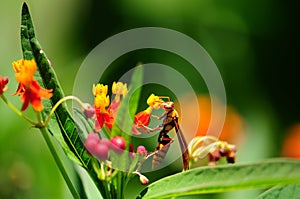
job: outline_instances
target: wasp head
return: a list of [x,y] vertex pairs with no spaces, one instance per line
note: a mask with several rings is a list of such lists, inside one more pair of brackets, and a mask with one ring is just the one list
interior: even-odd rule
[[170,101],[168,102],[161,103],[161,108],[163,108],[165,110],[170,110],[174,108],[174,103]]

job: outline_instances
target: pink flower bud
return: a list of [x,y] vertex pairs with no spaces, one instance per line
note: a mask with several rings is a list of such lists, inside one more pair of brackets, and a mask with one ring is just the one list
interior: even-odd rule
[[85,147],[89,154],[94,155],[95,153],[95,149],[98,143],[98,141],[94,139],[87,139],[85,142]]
[[107,139],[104,138],[100,140],[100,143],[105,145],[109,148],[111,148],[111,142]]
[[95,117],[95,111],[94,107],[87,103],[84,103],[82,108],[83,112],[86,117],[91,119]]
[[85,142],[85,147],[89,154],[90,153],[92,155],[94,155],[96,145],[99,143],[99,136],[95,133],[92,133],[88,134],[88,135]]
[[116,137],[111,137],[110,141],[111,145],[111,149],[116,153],[118,154],[122,154],[123,150],[125,149],[126,145],[124,138],[120,136],[114,136]]
[[136,152],[137,153],[140,155],[147,155],[147,151],[145,147],[141,145],[142,146],[138,146]]
[[100,141],[96,146],[94,152],[95,157],[98,159],[103,161],[108,159],[109,155],[109,147],[104,143]]
[[149,182],[148,178],[145,176],[141,174],[139,175],[139,179],[142,185],[147,185]]
[[92,133],[88,134],[88,135],[86,139],[87,140],[94,140],[99,141],[99,137],[97,133]]

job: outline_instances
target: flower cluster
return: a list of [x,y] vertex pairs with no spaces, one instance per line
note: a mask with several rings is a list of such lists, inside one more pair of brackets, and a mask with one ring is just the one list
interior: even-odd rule
[[[134,170],[130,172],[139,176],[141,184],[146,185],[149,181],[146,177],[139,172],[141,166],[143,161],[147,158],[148,152],[144,146],[138,146],[135,153],[134,148],[132,144],[128,144],[123,137],[119,136],[112,136],[109,140],[104,138],[100,138],[98,133],[89,133],[85,141],[84,145],[88,153],[97,160],[100,160],[100,166],[95,166],[99,164],[94,163],[94,167],[99,179],[109,181],[111,176],[113,176],[119,171],[112,168],[116,168],[116,164],[122,164],[122,157],[125,153],[128,158],[124,159],[123,160],[125,164],[127,172],[129,168],[134,168]],[[129,151],[124,150],[128,147]],[[138,161],[134,161],[135,158]]]
[[214,146],[214,147],[209,150],[209,165],[212,166],[216,165],[216,162],[220,160],[221,157],[226,157],[227,162],[230,163],[235,163],[236,157],[236,147],[233,145],[229,144],[226,142],[219,142],[219,143]]
[[106,85],[101,84],[93,85],[94,103],[94,107],[96,116],[95,129],[98,131],[102,128],[104,124],[109,128],[111,129],[114,122],[115,117],[121,101],[121,97],[125,97],[128,91],[127,88],[127,84],[123,84],[122,82],[114,82],[112,86],[112,92],[115,96],[112,102],[110,104],[110,100],[108,95],[107,94],[108,90],[108,86]]
[[27,109],[29,104],[32,104],[32,106],[35,110],[39,112],[42,111],[43,107],[41,100],[41,98],[51,98],[52,96],[52,90],[49,90],[42,88],[34,77],[34,73],[35,73],[37,68],[36,63],[34,60],[19,60],[12,63],[13,67],[13,68],[16,73],[15,77],[19,84],[16,93],[13,95],[17,95],[21,96],[21,100],[23,104],[21,110],[24,111]]
[[0,96],[9,89],[8,88],[7,86],[6,86],[8,82],[8,77],[4,77],[0,76]]
[[215,166],[219,160],[223,157],[225,157],[228,163],[235,163],[236,159],[236,146],[228,143],[224,141],[219,140],[215,137],[211,136],[197,136],[190,142],[188,147],[191,158],[193,163],[196,163],[204,159],[207,155],[208,159],[208,165],[211,166]]
[[[118,82],[114,82],[112,86],[112,94],[115,96],[110,104],[110,99],[108,95],[107,96],[108,90],[108,86],[103,84],[97,83],[99,84],[94,85],[92,90],[94,97],[94,105],[92,106],[88,104],[84,104],[83,111],[86,117],[92,119],[96,118],[94,129],[97,133],[104,125],[111,129],[114,123],[115,118],[121,102],[122,98],[124,98],[128,92],[127,85],[126,83]],[[134,123],[132,127],[132,134],[139,135],[144,132],[148,132],[149,130],[148,126],[150,122],[151,114],[153,109],[159,109],[161,104],[164,102],[160,97],[152,94],[147,99],[148,108],[138,113],[134,117]]]

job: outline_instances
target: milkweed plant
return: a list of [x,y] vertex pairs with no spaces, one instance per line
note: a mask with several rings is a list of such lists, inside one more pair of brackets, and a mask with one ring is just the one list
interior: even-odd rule
[[[31,126],[40,130],[67,185],[74,198],[87,198],[85,194],[81,195],[69,176],[65,166],[53,145],[51,136],[56,139],[66,154],[74,163],[85,169],[88,174],[85,178],[91,178],[103,199],[120,199],[125,198],[125,193],[128,183],[134,178],[138,178],[144,188],[135,198],[175,198],[180,196],[199,195],[207,193],[215,193],[245,189],[271,188],[257,197],[259,198],[280,198],[300,194],[300,162],[296,160],[277,158],[260,162],[244,164],[235,163],[237,150],[235,145],[211,136],[197,136],[187,143],[180,129],[175,105],[168,96],[160,96],[151,92],[146,102],[140,102],[140,90],[135,91],[135,96],[132,89],[142,84],[143,69],[142,65],[136,67],[131,78],[131,82],[113,82],[112,86],[101,82],[97,82],[89,88],[94,99],[92,104],[87,103],[75,96],[64,96],[53,67],[35,36],[34,28],[27,4],[25,2],[22,7],[21,26],[21,43],[23,58],[12,62],[12,68],[15,73],[15,78],[0,76],[0,98],[13,111],[28,122]],[[182,155],[182,172],[162,178],[156,181],[149,180],[146,173],[142,173],[143,164],[149,161],[154,172],[167,154],[169,147],[173,142],[176,135],[179,139]],[[158,132],[157,148],[148,148],[142,145],[134,146],[132,142],[132,135],[137,136]],[[77,120],[69,112],[65,102],[70,100],[79,105],[74,110]],[[18,108],[9,101],[9,97],[20,97],[21,109]],[[8,84],[13,78],[18,84],[16,91],[6,95],[11,89]],[[26,110],[31,106],[36,114],[36,118],[29,118],[26,114]],[[164,113],[161,117],[152,115],[152,110],[162,109]],[[145,110],[137,111],[139,102],[149,106]],[[159,120],[161,125],[154,127],[150,126],[150,120]],[[132,115],[127,115],[128,106]],[[110,90],[112,94],[111,100],[108,94]],[[171,131],[176,132],[170,136]]]

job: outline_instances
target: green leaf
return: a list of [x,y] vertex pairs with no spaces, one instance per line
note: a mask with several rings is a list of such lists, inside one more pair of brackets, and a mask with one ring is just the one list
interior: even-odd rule
[[212,167],[202,167],[179,173],[162,179],[155,182],[148,187],[143,199],[162,198],[167,198],[192,195],[198,194],[213,193],[246,189],[251,189],[268,188],[277,185],[285,185],[295,183],[300,183],[300,160],[282,159],[278,158],[257,163],[247,164],[228,165]]
[[137,89],[142,86],[143,74],[143,70],[142,66],[137,66],[132,76],[130,84],[128,90],[128,94],[123,98],[117,113],[111,134],[113,136],[123,136],[127,143],[130,143],[131,134],[133,121],[130,115],[130,113],[134,113],[135,114],[137,110],[141,91],[141,89]]
[[[34,58],[37,64],[39,73],[35,73],[35,77],[43,87],[53,90],[53,97],[49,100],[43,100],[44,109],[42,112],[43,118],[45,119],[53,107],[64,95],[61,87],[54,70],[51,65],[46,55],[35,36],[33,23],[26,3],[24,3],[22,8],[21,29],[21,42],[24,59],[30,60]],[[80,138],[79,135],[81,131],[76,125],[67,108],[66,104],[63,103],[56,109],[55,114],[51,119],[47,127],[52,134],[58,141],[68,156],[87,170],[102,193],[103,193],[103,186],[98,179],[96,174],[93,169],[90,156],[88,155]]]
[[300,199],[300,184],[295,184],[297,185],[291,185],[279,187],[276,187],[272,188],[265,192],[260,195],[257,199],[275,199],[273,198],[280,199],[285,199],[289,198],[296,199]]
[[[131,143],[131,137],[132,127],[133,121],[129,113],[136,113],[138,105],[138,102],[140,97],[141,89],[137,89],[142,86],[143,76],[143,70],[142,66],[137,66],[134,71],[132,76],[127,95],[122,99],[120,106],[117,112],[117,115],[115,119],[113,127],[112,126],[111,136],[121,136],[125,139],[127,150],[129,147],[129,143]],[[128,158],[128,151],[124,151],[122,155],[111,155],[111,159],[113,163],[113,167],[116,169],[125,171],[129,166],[130,162]]]
[[[57,79],[56,75],[54,71],[50,66],[47,58],[45,54],[42,50],[35,37],[33,24],[30,15],[27,5],[24,2],[22,10],[21,35],[21,41],[24,59],[35,59],[37,63],[39,73],[35,73],[35,77],[39,82],[39,83],[48,89],[53,89],[53,97],[49,100],[43,100],[44,108],[41,114],[45,117],[49,114],[54,104],[58,102],[64,95]],[[63,147],[65,151],[69,156],[71,151],[77,159],[78,158],[77,162],[82,163],[83,162],[78,154],[74,149],[74,145],[64,138],[62,137],[67,135],[62,134],[59,132],[68,133],[63,129],[67,120],[70,116],[65,105],[63,104],[55,111],[56,117],[52,117],[49,123],[48,128],[57,139]],[[66,147],[65,143],[69,143],[70,147]],[[59,122],[56,120],[60,120]]]

